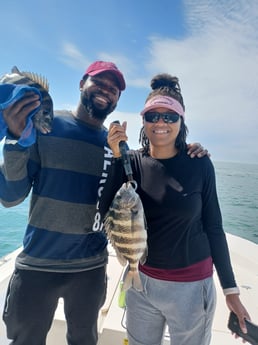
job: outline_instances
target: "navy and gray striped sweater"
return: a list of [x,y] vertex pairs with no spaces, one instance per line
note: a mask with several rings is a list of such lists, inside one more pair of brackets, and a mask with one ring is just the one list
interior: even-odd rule
[[45,135],[39,135],[35,144],[28,148],[17,145],[5,144],[3,149],[4,163],[0,167],[0,201],[6,208],[19,204],[30,194],[31,199],[28,224],[23,241],[24,249],[18,256],[16,262],[17,268],[59,272],[73,272],[90,269],[104,265],[107,261],[107,240],[105,234],[100,231],[92,231],[96,210],[96,201],[101,179],[109,165],[110,157],[105,161],[105,153],[107,133],[105,129],[98,129],[90,127],[83,122],[77,119],[69,112],[62,112],[54,117],[52,133]]

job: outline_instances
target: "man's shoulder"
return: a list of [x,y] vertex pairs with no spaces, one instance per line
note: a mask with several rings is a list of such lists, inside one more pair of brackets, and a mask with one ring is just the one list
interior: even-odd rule
[[54,117],[53,122],[54,124],[61,123],[69,123],[74,122],[74,117],[71,111],[67,110],[55,110],[54,113]]
[[71,117],[72,115],[72,111],[68,110],[54,110],[54,116],[62,116],[60,117],[64,116],[68,116]]

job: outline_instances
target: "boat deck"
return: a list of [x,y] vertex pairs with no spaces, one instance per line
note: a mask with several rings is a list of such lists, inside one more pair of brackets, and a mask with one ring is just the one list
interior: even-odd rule
[[[235,236],[227,234],[231,257],[236,277],[241,293],[241,299],[248,310],[254,322],[258,324],[258,245]],[[112,249],[110,249],[110,257],[108,267],[108,289],[106,301],[100,312],[98,321],[99,337],[98,345],[127,345],[126,334],[124,326],[124,309],[118,307],[119,284],[124,270],[118,262]],[[242,339],[235,339],[227,328],[227,321],[229,314],[222,291],[215,272],[214,277],[217,290],[217,305],[213,327],[211,345],[233,345],[242,344]],[[47,345],[66,345],[65,337],[66,325],[64,317],[62,300],[60,300],[55,316],[53,324],[47,338]],[[14,261],[19,249],[0,260],[0,308],[2,313],[4,300],[8,282],[14,266]],[[6,345],[11,342],[6,339],[4,323],[0,320],[0,345]],[[164,345],[170,345],[169,337],[166,333],[164,341]]]

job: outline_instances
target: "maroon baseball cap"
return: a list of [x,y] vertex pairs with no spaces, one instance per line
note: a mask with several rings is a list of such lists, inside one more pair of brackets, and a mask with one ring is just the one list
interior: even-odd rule
[[90,65],[85,72],[83,76],[83,77],[87,76],[85,75],[94,76],[99,74],[103,72],[110,72],[114,74],[118,82],[120,91],[121,91],[125,90],[126,86],[124,78],[122,73],[121,72],[114,63],[110,62],[100,61],[96,61]]

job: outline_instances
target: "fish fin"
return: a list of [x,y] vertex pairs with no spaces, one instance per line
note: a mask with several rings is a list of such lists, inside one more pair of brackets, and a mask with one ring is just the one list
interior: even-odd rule
[[20,74],[21,76],[21,73],[17,67],[18,66],[13,66],[11,70],[12,73]]
[[32,72],[28,72],[22,71],[22,72],[16,67],[18,66],[13,66],[11,70],[12,73],[15,73],[21,75],[19,76],[23,76],[40,85],[45,91],[49,92],[49,85],[48,80],[44,77],[38,74]]
[[143,254],[142,255],[139,261],[142,266],[146,261],[148,254],[148,248],[146,247]]
[[40,85],[44,89],[48,92],[49,92],[49,85],[48,80],[44,77],[38,74],[31,72],[21,72],[23,76],[27,77],[28,78],[34,82]]
[[124,291],[128,290],[131,286],[132,287],[138,291],[143,291],[143,287],[140,279],[139,272],[138,270],[134,272],[133,272],[129,270],[125,277],[124,278],[123,287],[122,287]]
[[145,230],[146,232],[148,228],[147,224],[147,220],[145,214],[146,213],[143,213],[144,223]]
[[125,266],[127,263],[127,261],[124,257],[124,255],[123,257],[115,246],[114,248],[116,252],[116,255],[119,262],[122,266]]

